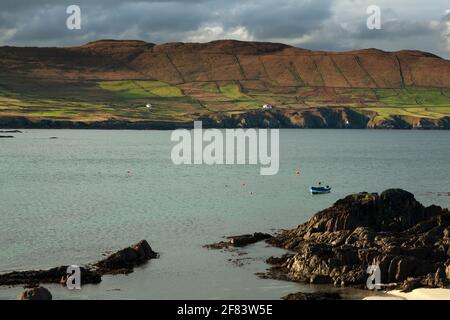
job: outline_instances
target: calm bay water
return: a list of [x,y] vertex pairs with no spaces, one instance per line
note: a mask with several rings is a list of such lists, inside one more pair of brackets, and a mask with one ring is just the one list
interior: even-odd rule
[[[28,130],[13,138],[0,140],[0,272],[23,269],[44,268],[69,264],[84,264],[100,260],[104,252],[119,249],[145,238],[161,256],[128,276],[105,277],[100,285],[84,286],[81,291],[71,292],[60,286],[48,285],[55,298],[139,299],[216,298],[233,299],[246,298],[273,299],[294,291],[310,291],[316,288],[292,283],[259,279],[253,273],[265,271],[264,259],[274,254],[282,254],[281,250],[267,247],[262,243],[243,249],[249,254],[240,256],[236,253],[206,250],[201,245],[221,240],[222,236],[260,231],[272,232],[276,229],[294,227],[347,194],[360,191],[379,192],[391,187],[403,188],[415,194],[417,199],[428,205],[433,203],[450,208],[450,197],[438,193],[450,191],[450,131],[324,130],[280,130],[280,172],[274,176],[259,176],[259,166],[226,165],[220,166],[174,166],[170,159],[171,144],[169,131]],[[321,181],[334,187],[330,195],[313,196],[308,193],[309,185]],[[15,298],[22,288],[0,288],[0,299]],[[228,259],[243,258],[243,267],[237,267]],[[301,168],[301,175],[294,174],[297,168]]]

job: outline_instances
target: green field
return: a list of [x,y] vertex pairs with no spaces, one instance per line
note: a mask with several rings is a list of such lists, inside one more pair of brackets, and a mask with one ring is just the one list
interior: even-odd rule
[[419,118],[437,119],[441,118],[445,116],[450,116],[450,106],[446,106],[442,107],[406,107],[402,108],[398,107],[397,108],[387,107],[361,108],[361,110],[368,111],[376,112],[377,114],[376,120],[380,120],[392,118],[394,116],[399,116]]
[[[394,117],[439,119],[450,115],[450,89],[409,87],[393,89],[348,88],[298,87],[281,87],[271,86],[270,89],[259,83],[252,87],[236,81],[211,81],[188,83],[174,85],[159,81],[128,80],[122,81],[82,81],[64,83],[26,82],[13,82],[0,78],[0,115],[20,115],[38,119],[93,121],[111,119],[180,121],[190,121],[200,116],[218,112],[231,114],[253,110],[260,110],[263,104],[269,103],[280,109],[295,110],[322,107],[349,107],[364,114],[375,114],[375,120],[389,119]],[[146,108],[146,104],[151,104],[152,108]],[[296,80],[301,83],[301,77]]]
[[229,99],[236,104],[236,107],[240,107],[246,109],[257,109],[261,106],[261,102],[255,98],[243,93],[240,88],[237,84],[225,84],[220,86],[219,91],[223,96]]
[[391,106],[400,106],[421,105],[430,106],[428,105],[439,106],[448,106],[450,103],[450,96],[443,91],[443,90],[431,88],[421,88],[411,87],[413,88],[395,89],[376,89],[375,91],[378,98],[381,103]]
[[125,100],[131,99],[154,98],[173,98],[184,97],[182,91],[178,88],[162,82],[158,81],[103,81],[98,83],[100,88],[112,92],[119,97]]

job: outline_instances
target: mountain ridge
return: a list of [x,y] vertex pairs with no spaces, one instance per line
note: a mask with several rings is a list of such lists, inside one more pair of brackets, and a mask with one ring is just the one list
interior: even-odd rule
[[391,53],[395,54],[404,53],[408,53],[437,58],[447,60],[430,52],[412,49],[404,49],[396,51],[388,51],[376,48],[375,47],[351,50],[343,51],[314,50],[298,47],[276,42],[245,41],[230,39],[217,40],[206,42],[178,42],[154,43],[136,39],[136,40],[131,39],[127,40],[109,39],[99,39],[76,46],[56,47],[18,46],[4,45],[6,46],[0,46],[0,48],[20,48],[47,49],[51,48],[58,49],[85,48],[105,44],[117,44],[121,45],[128,44],[140,44],[149,48],[158,47],[174,47],[178,46],[197,47],[207,47],[216,44],[229,44],[227,45],[245,44],[250,46],[255,45],[269,45],[278,46],[281,48],[290,48],[297,49],[304,52],[310,52],[313,54],[329,54],[374,53]]
[[[232,40],[223,40],[206,43],[183,43],[179,42],[156,44],[135,40],[99,40],[77,47],[55,48],[27,47],[0,47],[0,57],[2,64],[2,71],[12,75],[19,74],[26,77],[25,71],[34,76],[44,76],[46,71],[54,71],[53,76],[74,76],[64,70],[72,68],[86,68],[90,66],[88,62],[96,63],[100,70],[107,68],[102,65],[102,60],[109,59],[109,67],[115,67],[117,74],[124,65],[141,71],[134,72],[134,76],[122,74],[123,80],[146,78],[165,81],[172,84],[192,81],[235,80],[253,80],[272,81],[281,86],[346,87],[367,88],[365,87],[398,88],[405,86],[436,87],[450,87],[450,62],[430,53],[414,50],[404,50],[396,52],[388,52],[373,48],[341,52],[313,51],[277,43],[255,42],[247,42]],[[92,74],[90,78],[108,80],[108,76],[95,75],[99,70],[83,70]],[[64,64],[64,68],[55,67],[55,62]],[[35,68],[34,61],[38,61],[40,68]],[[223,67],[228,67],[227,73],[223,75]],[[178,76],[187,77],[186,81],[179,78],[175,80]],[[289,70],[298,75],[289,74]],[[403,80],[401,73],[406,73]]]

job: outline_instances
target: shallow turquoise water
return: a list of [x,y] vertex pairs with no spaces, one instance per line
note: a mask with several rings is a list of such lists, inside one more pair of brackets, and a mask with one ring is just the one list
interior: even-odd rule
[[[400,187],[412,191],[421,202],[450,207],[450,197],[437,194],[450,191],[450,131],[324,130],[280,130],[280,172],[274,176],[259,176],[259,166],[241,165],[209,166],[205,165],[175,166],[170,159],[171,143],[169,131],[32,130],[27,130],[15,139],[0,139],[0,272],[19,269],[43,268],[66,264],[83,264],[99,260],[106,251],[119,249],[141,239],[147,239],[161,257],[128,276],[107,277],[100,286],[86,286],[79,292],[70,292],[58,286],[50,286],[56,298],[261,298],[276,298],[293,291],[315,289],[291,283],[258,279],[253,273],[265,270],[264,258],[281,252],[261,244],[244,249],[248,256],[243,267],[237,267],[228,260],[237,254],[202,249],[202,245],[220,240],[222,236],[258,231],[272,232],[276,229],[293,227],[303,222],[316,212],[349,193],[362,191],[379,192],[390,187]],[[332,195],[311,196],[307,188],[319,180],[334,187]],[[21,288],[0,288],[0,298],[14,298]],[[294,174],[297,168],[301,169],[302,175]]]

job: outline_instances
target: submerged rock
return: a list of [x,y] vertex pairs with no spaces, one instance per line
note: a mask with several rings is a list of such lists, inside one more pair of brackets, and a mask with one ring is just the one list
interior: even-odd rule
[[142,240],[137,243],[112,254],[106,258],[96,263],[95,265],[100,273],[104,274],[125,273],[129,273],[133,271],[133,268],[141,265],[147,262],[148,260],[153,259],[158,257],[158,253],[154,252],[146,240]]
[[450,262],[450,240],[448,236],[450,224],[450,211],[437,206],[425,207],[417,201],[411,193],[400,189],[389,189],[380,194],[372,193],[364,193],[354,194],[337,201],[333,206],[317,213],[310,220],[294,229],[281,232],[267,241],[272,245],[293,251],[294,253],[278,258],[267,259],[274,266],[268,271],[267,276],[281,278],[279,273],[291,280],[315,283],[332,283],[338,286],[348,286],[365,287],[368,277],[367,268],[374,265],[379,267],[382,287],[409,289],[415,287],[448,287],[450,283],[448,275]]
[[206,248],[213,249],[222,249],[232,247],[241,247],[258,242],[264,240],[270,239],[272,236],[269,234],[257,232],[253,234],[249,234],[234,236],[232,236],[225,238],[229,241],[223,241],[216,243],[205,245]]
[[28,289],[23,292],[19,295],[19,300],[52,300],[52,296],[49,290],[43,287],[33,287],[35,288]]

